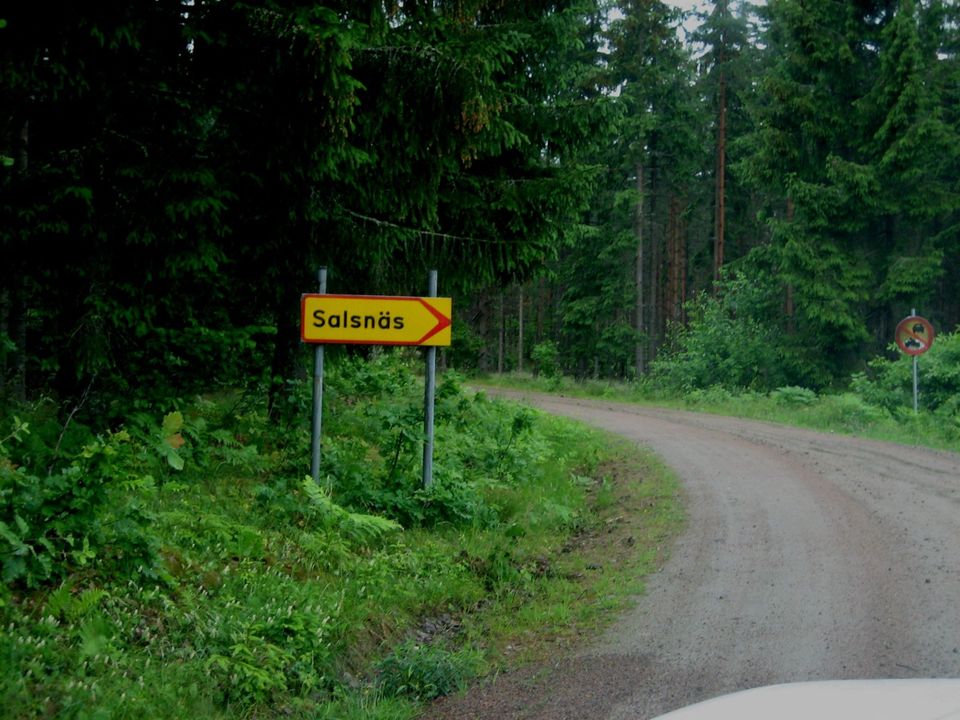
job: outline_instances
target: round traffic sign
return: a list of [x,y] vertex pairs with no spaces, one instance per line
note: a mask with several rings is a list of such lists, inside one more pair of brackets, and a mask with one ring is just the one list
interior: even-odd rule
[[909,355],[915,356],[923,354],[932,346],[935,336],[935,332],[930,322],[920,316],[912,315],[903,319],[897,326],[895,334],[896,343],[903,352]]

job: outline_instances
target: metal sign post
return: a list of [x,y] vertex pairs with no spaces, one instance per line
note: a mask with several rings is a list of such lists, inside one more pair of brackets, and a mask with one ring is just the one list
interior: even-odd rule
[[[426,353],[426,364],[424,402],[424,430],[425,438],[423,452],[423,488],[430,488],[433,478],[434,415],[435,387],[436,359],[436,346],[428,346]],[[437,297],[437,270],[430,270],[428,277],[428,297]]]
[[[313,390],[312,454],[311,467],[311,475],[314,482],[319,484],[320,455],[320,443],[322,420],[322,407],[324,364],[324,344],[317,344],[315,351]],[[327,268],[322,266],[318,271],[319,294],[326,294]]]
[[913,410],[916,415],[918,412],[918,356],[913,356]]
[[[912,368],[913,390],[913,410],[915,414],[918,414],[918,355],[912,355]],[[911,316],[916,316],[916,308],[911,308]]]

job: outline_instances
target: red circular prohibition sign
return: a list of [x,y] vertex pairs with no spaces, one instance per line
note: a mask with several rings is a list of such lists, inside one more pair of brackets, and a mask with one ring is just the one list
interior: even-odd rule
[[895,335],[896,343],[903,352],[912,356],[918,356],[929,350],[933,343],[935,336],[935,332],[930,322],[920,316],[912,315],[901,320],[896,329]]

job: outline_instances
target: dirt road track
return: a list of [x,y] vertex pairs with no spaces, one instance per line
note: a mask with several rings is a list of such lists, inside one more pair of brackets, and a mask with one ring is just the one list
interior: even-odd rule
[[648,582],[648,594],[604,636],[575,656],[561,660],[547,672],[510,674],[465,696],[437,704],[427,718],[475,718],[643,720],[710,696],[765,684],[820,679],[911,677],[960,677],[960,455],[856,439],[710,415],[641,408],[608,402],[508,393],[553,413],[576,418],[626,437],[652,449],[681,477],[689,522],[664,569]]

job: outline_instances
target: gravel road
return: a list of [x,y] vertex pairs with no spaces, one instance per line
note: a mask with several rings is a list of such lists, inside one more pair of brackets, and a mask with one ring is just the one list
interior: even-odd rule
[[864,440],[718,416],[643,408],[606,402],[495,391],[622,435],[650,448],[678,473],[685,491],[688,526],[676,543],[666,566],[648,581],[648,593],[598,641],[548,667],[509,674],[460,698],[447,698],[426,715],[430,718],[477,718],[642,720],[715,695],[771,683],[826,679],[871,678],[960,677],[960,455]]

